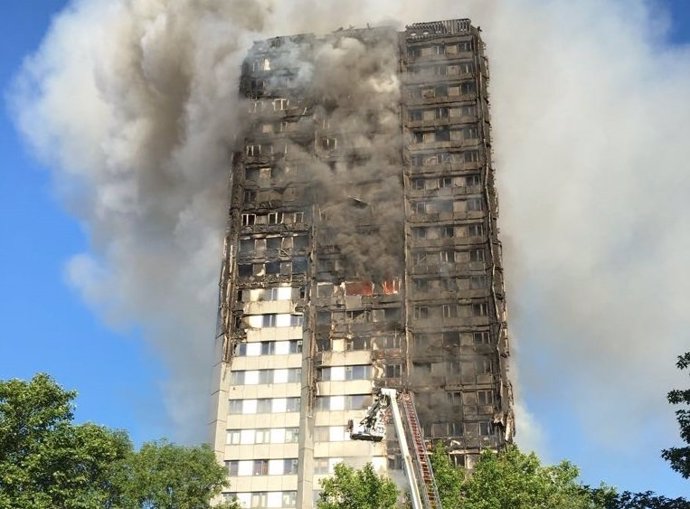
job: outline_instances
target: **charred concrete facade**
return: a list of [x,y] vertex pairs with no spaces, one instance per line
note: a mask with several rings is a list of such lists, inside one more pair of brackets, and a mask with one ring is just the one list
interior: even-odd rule
[[245,507],[312,507],[321,480],[340,460],[359,467],[367,462],[394,475],[400,467],[395,439],[376,444],[350,441],[344,428],[348,420],[361,418],[375,387],[393,387],[413,391],[426,440],[444,440],[457,464],[470,468],[482,448],[501,448],[513,435],[512,396],[507,370],[509,352],[500,240],[497,225],[498,207],[491,156],[487,63],[479,31],[467,19],[413,24],[401,32],[386,28],[340,30],[324,36],[306,35],[279,37],[255,43],[244,63],[240,91],[246,99],[244,150],[233,155],[228,228],[220,285],[216,403],[212,420],[215,450],[228,467],[232,491]]

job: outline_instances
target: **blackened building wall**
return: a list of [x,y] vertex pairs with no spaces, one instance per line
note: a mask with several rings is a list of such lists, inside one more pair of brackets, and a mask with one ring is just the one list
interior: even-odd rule
[[350,441],[344,429],[348,419],[360,419],[377,385],[412,390],[427,440],[444,440],[457,464],[470,468],[481,449],[502,447],[513,435],[512,396],[507,370],[508,341],[490,131],[487,63],[479,31],[465,19],[409,25],[403,33],[387,28],[341,30],[324,36],[308,34],[257,41],[245,60],[239,92],[247,99],[243,150],[232,157],[228,230],[220,284],[216,405],[212,419],[215,449],[230,471],[231,491],[247,507],[311,507],[320,481],[341,460],[359,467],[368,461],[394,474],[400,468],[394,439],[378,444]]

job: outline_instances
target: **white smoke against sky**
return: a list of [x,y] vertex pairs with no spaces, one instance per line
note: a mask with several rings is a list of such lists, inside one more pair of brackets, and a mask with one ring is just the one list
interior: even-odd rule
[[[239,63],[252,38],[290,33],[322,31],[394,18],[402,23],[467,16],[482,27],[490,58],[493,129],[512,331],[517,338],[520,392],[531,401],[551,401],[591,444],[611,452],[653,456],[676,435],[672,413],[663,397],[668,388],[683,383],[673,366],[675,355],[688,349],[688,273],[684,256],[690,246],[688,179],[684,166],[690,155],[683,131],[690,116],[690,51],[663,45],[666,22],[656,3],[639,0],[614,1],[518,0],[341,2],[162,1],[113,2],[81,0],[57,19],[40,50],[26,62],[13,100],[20,127],[34,147],[53,164],[57,186],[68,190],[67,200],[93,239],[91,250],[69,262],[71,278],[89,302],[109,318],[143,325],[148,340],[158,349],[173,373],[168,389],[170,408],[178,428],[193,434],[205,420],[201,395],[208,393],[220,241],[226,210],[225,193]],[[559,433],[557,429],[533,440],[543,452]],[[528,435],[518,427],[518,441]]]

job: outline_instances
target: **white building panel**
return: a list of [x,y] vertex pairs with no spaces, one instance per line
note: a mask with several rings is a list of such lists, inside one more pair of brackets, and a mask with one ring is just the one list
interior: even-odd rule
[[241,460],[238,464],[238,476],[251,476],[253,472],[253,460]]
[[286,369],[276,369],[274,372],[273,383],[287,383],[288,379],[288,370]]

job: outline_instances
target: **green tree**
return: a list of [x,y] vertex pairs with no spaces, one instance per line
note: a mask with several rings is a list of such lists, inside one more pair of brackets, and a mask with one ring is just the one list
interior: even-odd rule
[[387,478],[379,476],[374,470],[370,462],[361,469],[355,469],[342,463],[336,465],[334,475],[321,481],[322,492],[317,503],[317,509],[394,509],[397,503],[398,491],[394,482]]
[[47,375],[39,374],[29,382],[14,380],[0,382],[0,508],[25,508],[38,509],[49,508],[82,509],[107,507],[116,490],[110,479],[112,465],[124,459],[131,449],[131,444],[125,432],[114,431],[92,424],[72,425],[73,411],[72,403],[75,393],[61,388]]
[[461,501],[462,487],[464,480],[464,472],[452,463],[445,447],[441,441],[434,444],[431,454],[431,463],[443,509],[462,509]]
[[[145,443],[139,452],[131,454],[127,461],[123,462],[116,480],[122,491],[122,505],[127,508],[176,509],[199,509],[209,507],[211,499],[218,494],[226,484],[226,469],[218,463],[212,450],[207,446],[187,447],[175,445],[165,441]],[[223,508],[239,507],[234,503],[227,503]]]
[[604,508],[604,499],[611,490],[602,489],[595,493],[582,486],[577,480],[579,475],[578,468],[566,461],[553,466],[542,466],[535,453],[525,454],[519,451],[517,447],[511,446],[502,452],[484,451],[476,465],[472,475],[468,476],[462,487],[463,494],[461,508],[466,509],[597,509]]
[[[675,411],[680,430],[680,434],[681,438],[686,445],[682,447],[671,447],[662,451],[662,458],[669,462],[672,469],[678,472],[686,479],[690,478],[690,408],[686,408],[690,403],[690,389],[680,390],[676,389],[669,392],[667,396],[668,402],[674,405],[682,405],[686,406]],[[676,365],[680,370],[687,369],[690,365],[690,351],[678,357]]]
[[[225,469],[216,462],[213,452],[206,446],[184,447],[162,442],[147,443],[136,453],[126,433],[89,423],[77,425],[73,423],[73,402],[76,392],[64,390],[45,374],[38,374],[29,382],[18,380],[0,381],[0,509],[209,509],[211,498],[219,493],[227,481]],[[227,509],[239,507],[234,502],[219,506]]]

